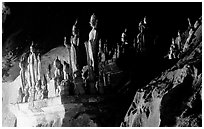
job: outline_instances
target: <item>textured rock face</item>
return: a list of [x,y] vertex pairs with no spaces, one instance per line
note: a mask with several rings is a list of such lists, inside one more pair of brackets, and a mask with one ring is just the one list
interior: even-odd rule
[[202,126],[202,92],[201,94],[202,84],[202,28],[201,23],[196,29],[193,35],[193,37],[186,52],[182,54],[181,59],[172,67],[168,69],[164,72],[158,77],[153,80],[145,87],[138,90],[128,111],[127,112],[123,122],[122,121],[121,126],[140,126],[138,127],[145,126],[157,126],[155,127],[162,126]]
[[[109,111],[111,107],[103,102],[103,98],[99,97],[83,96],[79,97],[75,96],[71,96],[67,98],[56,97],[45,100],[35,101],[34,103],[35,107],[30,107],[29,104],[31,103],[27,103],[11,105],[10,109],[14,115],[15,113],[16,119],[15,126],[20,127],[92,127],[111,126],[113,117],[112,119],[113,114]],[[114,109],[116,108],[112,109],[110,110],[116,110]]]

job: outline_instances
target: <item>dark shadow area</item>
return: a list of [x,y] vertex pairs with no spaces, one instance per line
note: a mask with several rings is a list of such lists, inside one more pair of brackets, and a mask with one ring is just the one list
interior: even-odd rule
[[191,95],[192,97],[193,92],[192,85],[193,79],[190,75],[185,78],[183,83],[179,85],[167,93],[163,98],[161,104],[161,114],[160,119],[161,117],[161,122],[160,126],[162,127],[166,126],[170,127],[175,126],[176,122],[176,117],[178,117],[182,112],[185,108],[182,104],[188,100]]

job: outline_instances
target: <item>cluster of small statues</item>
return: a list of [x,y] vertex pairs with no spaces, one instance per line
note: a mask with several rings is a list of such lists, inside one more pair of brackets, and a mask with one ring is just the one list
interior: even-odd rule
[[[54,96],[69,95],[97,94],[104,94],[104,88],[110,84],[110,74],[105,74],[105,67],[108,63],[108,56],[112,55],[110,59],[113,61],[133,48],[138,53],[142,53],[146,51],[147,46],[147,39],[146,34],[147,28],[147,21],[145,16],[140,22],[138,27],[139,31],[137,36],[132,43],[128,41],[127,34],[127,29],[126,27],[121,37],[121,42],[116,44],[117,45],[110,50],[109,51],[107,45],[107,41],[102,41],[98,36],[98,20],[94,13],[91,17],[89,24],[92,28],[89,34],[89,40],[84,43],[85,46],[87,65],[82,67],[80,63],[82,54],[79,48],[80,44],[80,37],[79,32],[78,21],[76,21],[72,28],[72,34],[69,42],[67,42],[67,38],[64,36],[64,45],[66,48],[68,55],[67,60],[62,60],[57,57],[54,61],[53,65],[55,70],[54,71]],[[48,80],[52,80],[51,73],[52,66],[48,64],[48,70],[46,74],[41,74],[41,57],[39,53],[37,54],[34,49],[32,44],[30,50],[30,54],[27,59],[22,56],[19,66],[21,69],[20,74],[22,85],[19,89],[19,102],[28,102],[41,99],[48,98],[50,93],[49,89]],[[195,26],[192,26],[189,19],[189,35],[187,40],[185,44],[181,45],[181,36],[179,31],[176,40],[172,39],[172,44],[168,56],[169,59],[179,58],[180,51],[184,52],[185,51],[193,33],[198,26],[196,21]],[[27,61],[27,66],[24,62]]]
[[199,20],[197,20],[194,24],[193,26],[191,23],[191,22],[189,18],[187,19],[188,21],[188,28],[186,32],[184,34],[188,36],[186,40],[184,41],[186,42],[181,42],[182,40],[182,34],[181,36],[180,31],[178,31],[178,35],[177,35],[176,39],[172,38],[172,41],[168,55],[168,59],[179,59],[181,54],[185,52],[186,52],[187,48],[189,48],[189,42],[190,44],[192,37],[193,39],[193,34],[194,34],[196,29],[197,29],[199,24],[201,24],[198,22],[201,22],[201,18],[200,16]]
[[[86,52],[87,65],[81,68],[79,64],[80,58],[79,41],[80,37],[79,32],[78,23],[77,19],[72,28],[72,34],[69,42],[67,42],[67,38],[64,36],[64,46],[66,47],[68,54],[68,61],[62,60],[62,61],[57,57],[54,61],[53,65],[55,70],[54,73],[54,85],[55,97],[64,94],[76,95],[85,94],[104,94],[104,87],[110,84],[110,73],[106,74],[104,71],[105,67],[109,62],[108,57],[113,61],[128,51],[131,46],[138,50],[138,52],[142,52],[145,48],[144,43],[145,41],[144,34],[146,26],[146,17],[140,22],[138,27],[140,32],[132,44],[128,41],[127,34],[127,27],[122,34],[120,43],[117,43],[116,47],[112,47],[112,49],[108,51],[107,40],[104,42],[98,38],[98,33],[97,29],[98,21],[95,14],[93,14],[89,22],[92,29],[89,34],[89,40],[84,43]],[[22,60],[20,61],[19,66],[21,69],[20,73],[22,82],[22,86],[19,90],[19,102],[27,102],[41,99],[48,98],[49,94],[47,80],[51,80],[50,73],[52,65],[48,65],[48,73],[43,75],[41,73],[41,62],[40,55],[35,52],[32,44],[30,48],[30,54],[27,60],[28,66],[22,66],[26,63],[21,63],[25,60],[22,55]],[[27,76],[25,76],[25,69],[27,69]]]
[[19,63],[20,71],[21,86],[19,89],[19,96],[18,101],[19,103],[26,102],[30,102],[36,100],[43,99],[48,97],[47,82],[46,78],[44,75],[42,78],[41,69],[41,57],[40,53],[36,53],[34,48],[34,44],[32,42],[32,45],[30,47],[30,53],[28,57],[26,59],[24,54],[21,58]]

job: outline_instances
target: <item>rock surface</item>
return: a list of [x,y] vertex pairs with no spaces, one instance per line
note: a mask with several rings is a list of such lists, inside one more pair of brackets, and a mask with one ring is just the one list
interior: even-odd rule
[[125,116],[124,120],[121,124],[121,126],[126,126],[149,127],[153,126],[154,127],[163,126],[161,127],[170,126],[198,126],[202,126],[202,80],[202,25],[200,24],[198,28],[196,28],[195,32],[187,50],[185,53],[183,53],[180,59],[174,66],[168,69],[159,76],[157,77],[144,87],[136,91],[136,93],[131,105]]
[[104,98],[93,96],[79,96],[81,97],[74,96],[70,96],[65,98],[61,97],[50,98],[45,100],[35,101],[34,103],[34,107],[29,107],[30,103],[26,103],[20,104],[10,105],[10,109],[13,114],[17,117],[15,122],[15,126],[20,127],[91,127],[112,126],[115,121],[111,119],[115,114],[114,110],[118,109],[116,108],[112,109],[114,107],[109,104],[105,103]]

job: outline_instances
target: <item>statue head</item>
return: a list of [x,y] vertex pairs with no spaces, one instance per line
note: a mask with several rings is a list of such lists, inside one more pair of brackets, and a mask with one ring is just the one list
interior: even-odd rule
[[32,43],[30,47],[30,52],[33,53],[35,52],[34,44],[33,40]]
[[180,30],[178,30],[178,36],[180,36]]
[[67,41],[66,40],[66,35],[64,38],[64,44],[65,46]]
[[19,68],[22,69],[22,62],[20,60],[19,64]]
[[175,42],[174,38],[172,38],[172,44],[176,43]]
[[37,58],[39,61],[41,58],[40,53],[38,53]]
[[146,15],[143,20],[143,23],[146,24],[147,24],[147,20]]
[[90,17],[90,22],[89,22],[92,28],[97,28],[97,23],[98,21],[95,14],[92,14],[91,19]]
[[126,27],[123,33],[122,32],[121,41],[124,42],[125,41],[125,37],[127,32],[127,28]]
[[127,28],[125,28],[124,32],[126,33],[127,32]]
[[78,33],[78,29],[77,26],[78,20],[76,19],[75,23],[72,28],[72,34],[74,35],[78,35],[79,31]]
[[102,45],[101,38],[99,41],[99,51],[101,49]]
[[142,31],[142,27],[140,26],[142,26],[142,22],[140,20],[138,27],[139,31]]

